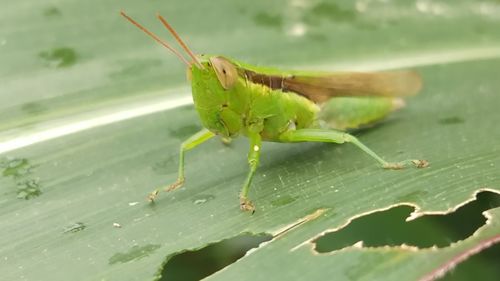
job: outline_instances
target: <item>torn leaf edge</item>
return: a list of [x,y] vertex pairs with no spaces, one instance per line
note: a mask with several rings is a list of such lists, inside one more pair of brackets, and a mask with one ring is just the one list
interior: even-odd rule
[[[330,255],[342,251],[352,249],[400,249],[413,251],[417,251],[425,249],[429,249],[433,250],[438,249],[437,247],[421,248],[404,244],[397,246],[367,247],[359,247],[359,241],[353,245],[345,247],[341,249],[332,251],[327,253],[318,253],[315,249],[315,240],[327,234],[339,231],[349,225],[353,221],[364,216],[365,216],[379,212],[386,211],[395,207],[406,206],[414,207],[414,211],[407,217],[405,221],[411,221],[425,215],[446,215],[454,212],[464,205],[477,200],[477,195],[482,192],[492,192],[500,195],[500,190],[489,188],[481,188],[474,191],[470,197],[464,201],[444,211],[423,211],[419,205],[409,202],[402,202],[390,205],[390,206],[372,210],[358,214],[347,219],[346,222],[335,228],[329,228],[312,237],[290,249],[290,253],[306,245],[309,245],[310,251],[315,255]],[[485,215],[486,210],[483,214],[487,219],[486,223],[470,236],[466,239],[473,236],[486,225],[489,223],[489,217]],[[460,240],[445,248],[452,247],[450,246],[465,240]]]

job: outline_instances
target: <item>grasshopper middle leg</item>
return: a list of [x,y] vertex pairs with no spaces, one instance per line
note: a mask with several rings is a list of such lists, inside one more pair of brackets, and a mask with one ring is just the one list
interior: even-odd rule
[[261,146],[261,136],[258,134],[253,134],[249,136],[250,142],[250,147],[248,155],[248,161],[250,169],[240,194],[240,209],[244,211],[249,211],[253,213],[256,210],[253,204],[248,198],[249,189],[251,184],[252,179],[259,163],[260,154]]

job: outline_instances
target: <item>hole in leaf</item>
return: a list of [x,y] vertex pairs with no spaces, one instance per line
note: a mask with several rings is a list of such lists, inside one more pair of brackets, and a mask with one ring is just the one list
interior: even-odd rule
[[207,246],[198,250],[190,251],[179,253],[171,257],[163,268],[161,281],[166,281],[181,280],[185,281],[192,280],[200,280],[214,273],[235,262],[242,257],[251,249],[258,247],[261,243],[272,239],[271,235],[264,234],[254,235],[247,234],[239,236],[216,243]]
[[440,247],[447,247],[452,243],[465,239],[471,235],[479,228],[485,224],[486,218],[481,214],[486,210],[500,206],[500,195],[492,192],[479,192],[475,200],[461,207],[454,212],[446,215],[426,215],[406,223],[405,219],[415,210],[411,206],[398,206],[385,211],[376,212],[353,220],[350,224],[340,230],[328,233],[315,240],[315,250],[320,253],[324,253],[334,251],[351,246],[358,242],[363,240],[363,247],[398,246],[404,244],[424,248],[435,246]]

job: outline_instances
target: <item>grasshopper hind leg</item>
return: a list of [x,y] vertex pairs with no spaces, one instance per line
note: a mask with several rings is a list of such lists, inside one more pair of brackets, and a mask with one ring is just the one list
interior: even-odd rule
[[382,158],[372,150],[366,146],[355,137],[347,133],[340,131],[328,129],[298,129],[300,130],[289,131],[280,135],[279,140],[282,142],[325,142],[342,144],[343,143],[352,143],[369,155],[381,165],[384,169],[401,169],[405,166],[410,163],[419,168],[427,167],[428,162],[424,160],[407,160],[400,162],[388,162]]

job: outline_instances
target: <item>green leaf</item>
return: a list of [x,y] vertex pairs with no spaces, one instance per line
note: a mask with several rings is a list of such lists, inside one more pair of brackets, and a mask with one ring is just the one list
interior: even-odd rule
[[[374,3],[367,1],[263,1],[245,2],[227,1],[109,2],[91,1],[70,2],[37,1],[4,3],[0,16],[0,76],[0,148],[2,159],[0,183],[0,273],[7,280],[158,280],[164,262],[174,254],[247,233],[269,233],[275,238],[210,278],[217,280],[252,279],[292,280],[296,279],[377,280],[416,280],[453,258],[500,235],[499,208],[488,211],[489,221],[472,236],[444,248],[415,250],[403,247],[360,249],[353,247],[329,254],[313,254],[309,241],[328,230],[337,229],[355,217],[402,204],[418,205],[417,214],[450,212],[482,190],[500,193],[500,138],[498,106],[500,102],[500,34],[498,24],[500,9],[497,1],[414,2]],[[430,168],[389,171],[380,169],[371,158],[351,145],[266,143],[250,195],[258,209],[254,215],[240,212],[237,197],[247,172],[247,141],[240,138],[227,147],[214,139],[186,155],[186,183],[183,189],[161,196],[156,204],[148,204],[144,198],[152,189],[175,182],[179,143],[202,127],[189,100],[182,63],[118,16],[121,8],[148,28],[173,42],[153,15],[157,10],[168,19],[196,52],[224,54],[254,64],[310,69],[367,70],[415,67],[424,78],[424,91],[408,101],[408,106],[377,127],[357,133],[360,140],[388,160],[429,159]]]

